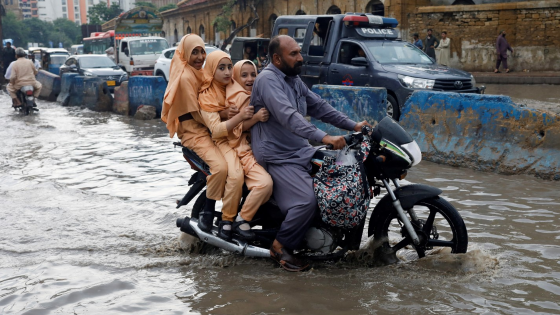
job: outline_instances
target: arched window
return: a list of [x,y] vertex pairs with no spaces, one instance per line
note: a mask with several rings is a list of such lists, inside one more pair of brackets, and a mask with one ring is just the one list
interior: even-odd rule
[[270,32],[271,35],[272,33],[274,28],[274,24],[276,20],[279,17],[275,14],[272,14],[269,18],[269,24],[271,34]]
[[298,10],[295,15],[306,15],[306,13],[302,10]]
[[327,11],[326,14],[341,14],[341,9],[335,5],[331,6]]
[[218,29],[217,23],[214,23],[213,27],[215,35],[214,44],[214,45],[219,46],[220,40],[221,42],[220,33]]
[[199,30],[199,35],[205,42],[205,30],[203,25],[200,25]]
[[366,12],[371,13],[374,15],[382,16],[386,15],[384,13],[384,5],[381,1],[377,0],[373,0],[369,2],[366,7]]
[[[248,31],[248,37],[256,37],[257,35],[257,28],[256,30],[257,23],[255,22],[253,22],[252,25],[249,26]],[[251,23],[249,22],[253,21],[253,19],[252,17],[248,19],[247,23]]]
[[186,32],[186,34],[191,34],[192,32],[192,30],[190,26],[188,26]]
[[174,34],[174,41],[175,43],[179,41],[178,36],[178,32],[176,28],[175,27]]

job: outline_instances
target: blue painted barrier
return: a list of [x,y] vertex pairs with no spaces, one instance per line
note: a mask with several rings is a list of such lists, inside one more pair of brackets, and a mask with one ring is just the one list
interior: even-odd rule
[[43,99],[49,101],[55,101],[60,93],[61,87],[61,79],[59,76],[43,70],[39,70],[38,74],[36,76],[36,80],[41,83],[42,87],[40,92],[39,99]]
[[514,103],[506,96],[501,96],[415,91],[404,105],[401,116],[400,123],[418,143],[423,153],[423,158],[434,162],[470,168],[483,171],[491,171],[506,174],[529,174],[548,179],[560,180],[560,116],[548,112],[522,107]]
[[155,106],[158,118],[161,114],[163,99],[167,85],[167,83],[163,77],[157,76],[134,76],[129,78],[128,85],[129,107],[129,113],[134,116],[139,106],[146,105]]
[[74,77],[78,76],[78,74],[76,73],[66,73],[62,75],[61,80],[61,89],[57,99],[58,102],[62,103],[62,105],[67,106],[69,101],[70,90],[73,83]]
[[[386,103],[387,93],[385,88],[358,87],[327,85],[314,85],[311,90],[316,93],[336,109],[342,112],[355,121],[360,121],[367,120],[371,122],[380,120],[386,116]],[[343,130],[315,119],[311,117],[311,122],[320,129],[326,132],[330,135],[343,135],[348,133],[348,131]]]

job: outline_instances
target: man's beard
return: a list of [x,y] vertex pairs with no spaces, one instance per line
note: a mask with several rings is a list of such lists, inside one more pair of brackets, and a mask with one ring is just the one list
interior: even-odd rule
[[286,62],[281,58],[281,62],[280,69],[282,72],[288,76],[295,76],[300,74],[301,72],[301,68],[303,64],[301,61],[296,62],[294,66],[292,67],[288,66]]

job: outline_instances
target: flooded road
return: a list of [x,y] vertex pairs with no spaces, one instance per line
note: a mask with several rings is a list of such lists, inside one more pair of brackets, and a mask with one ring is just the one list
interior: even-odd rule
[[503,95],[510,96],[513,102],[526,105],[529,107],[540,109],[546,109],[558,114],[560,114],[560,86],[556,85],[535,84],[535,85],[503,84],[484,84],[486,88],[485,94]]
[[286,273],[268,260],[245,258],[227,254],[189,254],[180,249],[175,219],[186,214],[187,208],[175,209],[174,200],[183,196],[191,172],[160,120],[136,121],[109,113],[97,113],[78,108],[66,108],[54,103],[39,102],[40,114],[24,117],[10,109],[7,95],[1,94],[0,103],[0,314],[322,314],[560,314],[560,183],[539,180],[528,176],[503,176],[423,162],[409,172],[408,181],[436,186],[444,190],[444,196],[461,212],[469,232],[469,250],[465,255],[436,254],[416,261],[405,258],[397,265],[369,269],[362,263],[317,264],[309,273]]

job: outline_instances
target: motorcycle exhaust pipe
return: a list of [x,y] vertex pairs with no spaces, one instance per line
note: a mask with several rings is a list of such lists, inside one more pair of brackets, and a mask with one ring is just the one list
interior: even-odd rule
[[[198,228],[198,220],[193,218],[187,220],[188,216],[184,219],[177,219],[177,226],[181,227],[181,231],[189,234],[198,236],[203,241],[209,244],[225,250],[249,257],[254,257],[269,258],[270,254],[269,250],[251,245],[248,245],[247,243],[240,240],[234,239],[230,242],[224,240],[210,233],[206,233]],[[194,235],[186,231],[190,229],[194,231]],[[189,227],[185,226],[189,224]]]

